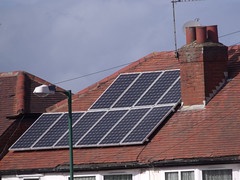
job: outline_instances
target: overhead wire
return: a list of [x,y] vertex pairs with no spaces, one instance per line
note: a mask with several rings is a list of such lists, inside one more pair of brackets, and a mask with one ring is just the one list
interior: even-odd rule
[[238,33],[240,33],[240,30],[233,32],[220,36],[218,37],[220,38],[231,35]]
[[[219,38],[221,38],[232,35],[238,33],[240,33],[240,30],[236,31],[226,34],[219,36]],[[240,42],[236,42],[236,43],[229,45],[232,46],[239,44]]]
[[100,73],[111,70],[121,67],[131,64],[133,62],[128,62],[130,63],[127,63],[116,66],[106,69],[102,70],[87,74],[77,77],[61,81],[55,83],[53,84],[58,84],[63,83],[74,80],[86,77]]
[[[90,76],[98,74],[104,72],[108,71],[121,67],[131,64],[133,62],[128,62],[130,63],[127,63],[119,65],[109,68],[102,70],[87,74],[73,78],[68,79],[54,83],[55,84],[59,84],[75,80]],[[226,34],[219,36],[219,38],[221,38],[232,35],[238,33],[240,33],[240,30],[236,31]],[[231,46],[235,45],[240,43],[240,42],[238,42],[231,45]]]

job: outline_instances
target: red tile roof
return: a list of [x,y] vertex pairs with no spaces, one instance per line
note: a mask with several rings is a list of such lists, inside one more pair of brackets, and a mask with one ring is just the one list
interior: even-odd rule
[[[6,72],[0,73],[0,88],[2,93],[0,93],[0,160],[3,154],[2,150],[7,147],[6,145],[10,143],[9,141],[9,137],[14,138],[12,133],[16,131],[16,127],[21,125],[17,123],[23,123],[22,117],[23,115],[26,117],[26,115],[33,114],[39,115],[39,113],[45,112],[45,108],[57,102],[66,98],[64,95],[59,94],[53,95],[50,99],[37,97],[32,93],[35,87],[41,84],[45,83],[49,84],[49,82],[23,71],[17,71],[13,72]],[[36,119],[36,116],[29,119],[25,118],[25,120],[27,119],[31,122],[27,127],[33,122],[32,120]],[[22,124],[23,131],[26,127],[24,129]]]
[[[229,80],[220,92],[208,103],[204,109],[199,110],[177,111],[170,117],[165,122],[158,130],[151,140],[146,144],[134,146],[107,147],[74,149],[74,163],[76,167],[80,169],[91,170],[103,168],[108,169],[115,166],[120,168],[137,167],[144,167],[157,165],[174,165],[174,163],[200,163],[208,159],[210,163],[212,159],[217,160],[222,163],[228,160],[240,161],[240,150],[239,146],[240,142],[240,133],[239,129],[240,125],[240,113],[238,110],[240,107],[240,95],[239,91],[240,87],[240,77],[239,73],[240,69],[240,46],[229,47],[229,60],[228,64],[229,74]],[[178,60],[174,58],[174,52],[163,52],[159,53],[153,53],[131,64],[125,68],[95,84],[81,91],[73,96],[73,111],[87,110],[90,106],[109,85],[115,79],[119,73],[126,72],[152,71],[179,68],[179,64]],[[27,172],[34,171],[39,172],[56,171],[63,170],[68,163],[69,154],[67,149],[53,150],[16,152],[11,151],[0,161],[0,171],[2,174],[7,173],[12,173],[19,170]],[[49,108],[48,111],[54,112],[67,110],[67,103],[63,101]]]

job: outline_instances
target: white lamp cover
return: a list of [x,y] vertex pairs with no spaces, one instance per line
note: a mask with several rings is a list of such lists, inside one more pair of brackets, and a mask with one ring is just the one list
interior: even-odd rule
[[53,94],[56,92],[51,90],[50,90],[48,85],[41,85],[37,87],[36,87],[33,92],[35,94],[40,97],[45,97],[49,95],[49,94]]

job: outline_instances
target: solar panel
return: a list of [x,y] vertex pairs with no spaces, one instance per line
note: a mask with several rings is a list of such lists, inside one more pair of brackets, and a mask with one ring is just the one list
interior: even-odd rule
[[[82,112],[73,112],[73,147],[79,147],[106,146],[140,144],[147,141],[153,132],[173,110],[180,101],[180,70],[169,70],[167,71],[150,72],[126,74],[121,74],[100,97],[91,107],[88,111]],[[69,146],[68,122],[67,113],[46,113],[39,117],[36,121],[19,139],[10,149],[15,150],[51,149],[52,148],[65,148]]]
[[162,72],[154,72],[150,73],[144,73],[140,75],[140,76],[134,83],[120,99],[114,104],[113,108],[122,107],[130,107],[134,105],[134,104],[148,88],[156,79],[161,73]]
[[141,109],[134,109],[128,112],[128,114],[114,127],[100,143],[101,144],[120,144],[121,141],[127,134],[139,121],[149,110],[149,108],[143,108]]
[[137,143],[143,143],[146,139],[153,131],[164,119],[172,110],[174,108],[171,106],[167,106],[163,107],[156,107],[151,110],[145,117],[145,118],[140,121],[139,122],[139,123],[129,134],[122,142],[123,144],[128,143],[132,143],[130,144]]
[[170,90],[166,93],[164,97],[161,99],[160,100],[157,104],[163,104],[178,103],[180,100],[181,96],[180,83],[180,79],[177,79],[176,83],[172,86]]
[[115,111],[108,111],[108,113],[100,120],[98,124],[95,125],[92,129],[77,145],[77,146],[86,145],[97,145],[98,143],[107,132],[120,120],[127,111],[128,110],[119,110]]
[[177,70],[173,71],[165,71],[164,73],[156,82],[146,93],[137,103],[136,106],[140,106],[153,105],[159,100],[175,81],[179,76],[180,74],[181,73]]
[[[107,112],[105,111],[98,111],[94,112],[86,112],[76,124],[74,124],[72,133],[73,135],[73,144],[76,144],[79,139],[88,131],[93,127],[95,123],[97,123],[100,118]],[[68,144],[69,134],[67,133],[56,143],[55,147],[64,147],[68,146]]]
[[124,75],[120,75],[108,89],[104,93],[93,105],[90,109],[95,109],[110,108],[112,105],[118,98],[129,86],[136,78],[139,74],[122,74]]
[[45,131],[53,125],[55,121],[59,120],[58,119],[62,114],[63,113],[58,113],[56,114],[45,114],[41,115],[38,119],[18,140],[10,149],[28,149],[33,145],[35,141],[41,137]]
[[[57,140],[61,137],[63,133],[67,131],[69,129],[68,122],[68,113],[65,113],[64,115],[60,117],[56,123],[43,135],[38,141],[33,147],[33,148],[50,147],[54,145]],[[83,112],[79,113],[72,113],[72,123],[74,124],[83,114]]]

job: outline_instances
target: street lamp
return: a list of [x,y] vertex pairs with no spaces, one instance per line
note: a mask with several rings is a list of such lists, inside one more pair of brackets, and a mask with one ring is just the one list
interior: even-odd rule
[[63,91],[57,91],[55,86],[53,85],[48,85],[50,86],[45,85],[41,85],[41,86],[36,87],[33,92],[35,94],[40,97],[45,97],[51,94],[55,94],[53,93],[58,92],[65,94],[68,98],[68,118],[69,136],[69,162],[70,180],[73,180],[74,173],[73,168],[73,143],[72,136],[73,138],[72,131],[72,95],[71,90]]

